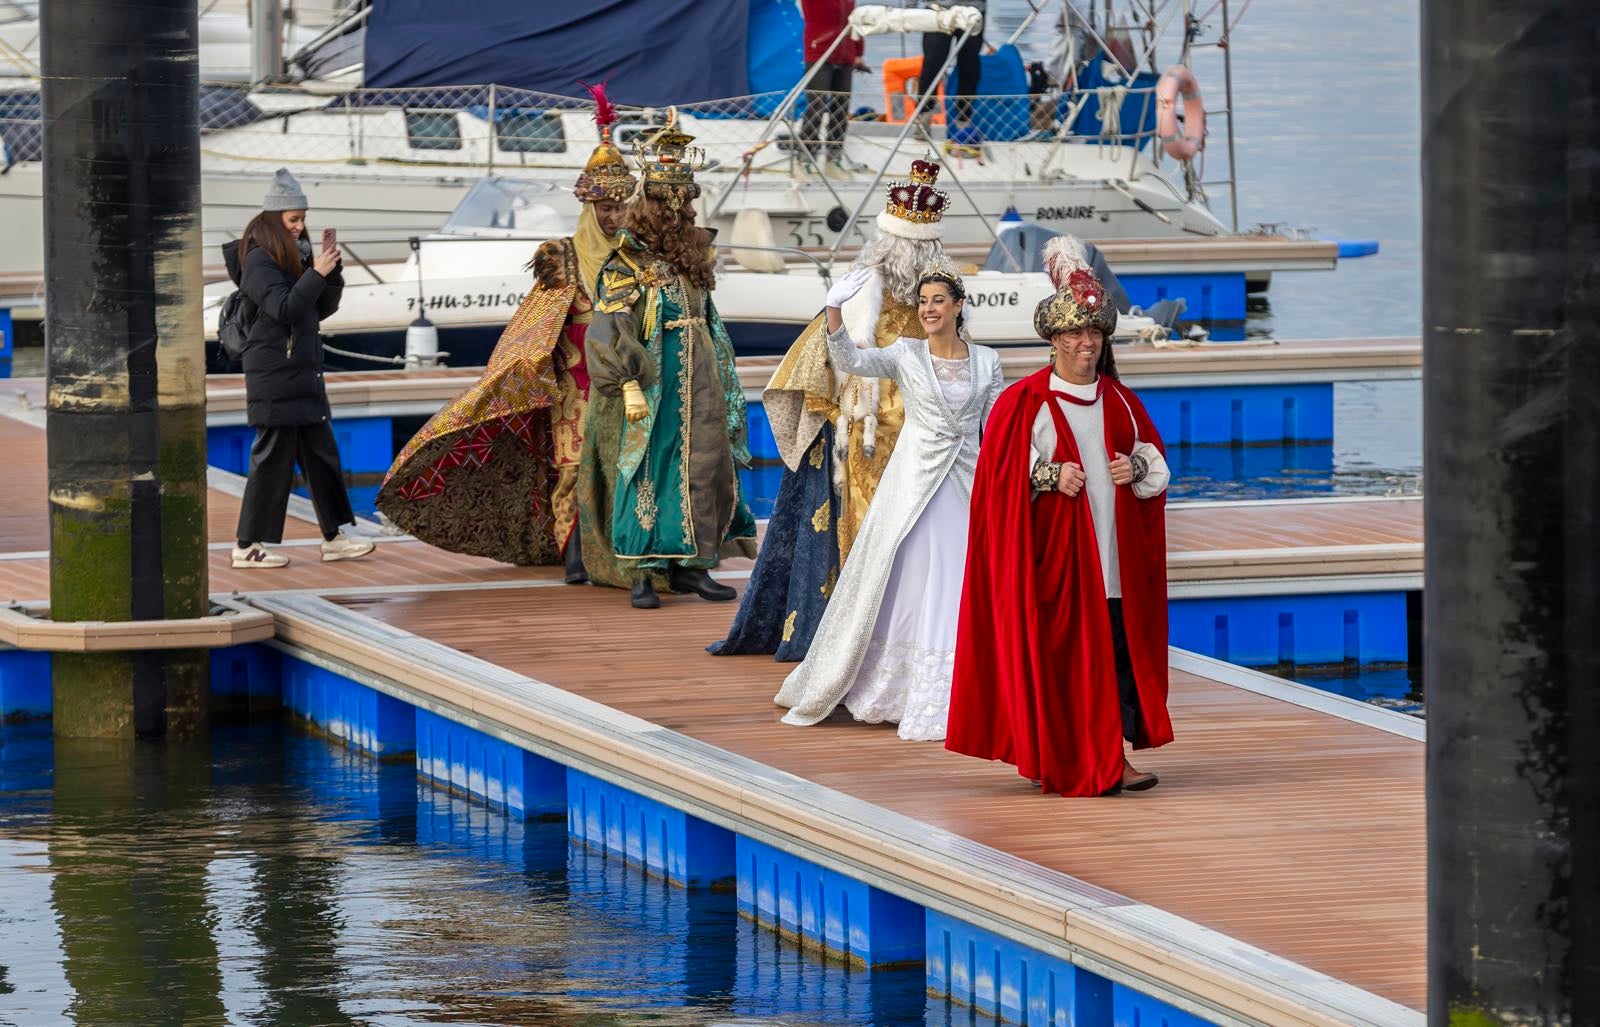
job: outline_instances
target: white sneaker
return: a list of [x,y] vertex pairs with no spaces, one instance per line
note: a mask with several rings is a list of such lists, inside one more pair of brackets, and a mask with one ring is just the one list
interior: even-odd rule
[[342,532],[330,541],[324,541],[321,545],[321,559],[326,562],[359,558],[367,555],[374,550],[375,544],[369,541],[364,541],[348,538]]
[[231,564],[233,568],[251,569],[256,568],[277,568],[285,566],[290,562],[289,558],[278,553],[267,550],[261,543],[254,543],[247,548],[233,547],[231,554]]

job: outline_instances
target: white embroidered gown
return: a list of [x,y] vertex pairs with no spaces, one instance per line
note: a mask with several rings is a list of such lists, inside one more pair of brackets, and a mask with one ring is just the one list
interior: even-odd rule
[[805,660],[791,672],[774,701],[790,709],[783,722],[807,726],[826,718],[841,701],[858,721],[897,723],[900,738],[937,741],[945,736],[957,625],[966,558],[970,494],[981,428],[1004,384],[997,352],[971,344],[966,359],[942,360],[932,356],[925,341],[903,338],[883,349],[857,349],[843,330],[828,338],[833,366],[847,373],[895,379],[907,410],[903,429]]

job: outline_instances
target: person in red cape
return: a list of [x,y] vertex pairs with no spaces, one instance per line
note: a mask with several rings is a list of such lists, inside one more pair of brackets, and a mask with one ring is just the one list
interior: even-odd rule
[[1164,511],[1168,475],[1161,438],[1137,396],[1117,378],[1110,338],[1117,314],[1076,239],[1061,236],[1046,247],[1046,266],[1058,291],[1038,305],[1035,329],[1052,344],[1052,363],[1004,391],[986,425],[973,487],[967,568],[959,623],[946,747],[954,752],[1010,763],[1049,794],[1093,796],[1153,788],[1158,777],[1137,771],[1125,755],[1124,739],[1136,749],[1165,745],[1174,738],[1168,712],[1166,553]]

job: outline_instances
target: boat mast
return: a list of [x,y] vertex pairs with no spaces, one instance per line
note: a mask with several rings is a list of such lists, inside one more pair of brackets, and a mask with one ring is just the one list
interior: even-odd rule
[[1220,44],[1223,58],[1226,113],[1227,123],[1228,182],[1230,194],[1230,214],[1232,231],[1237,234],[1239,221],[1236,165],[1235,159],[1234,103],[1231,66],[1231,27],[1228,0],[1221,0],[1221,10],[1223,26]]

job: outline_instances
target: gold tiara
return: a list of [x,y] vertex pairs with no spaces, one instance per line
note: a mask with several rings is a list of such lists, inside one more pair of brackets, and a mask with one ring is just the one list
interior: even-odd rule
[[944,253],[939,253],[920,270],[919,279],[940,279],[945,280],[960,287],[964,287],[964,280],[958,267],[953,260]]

